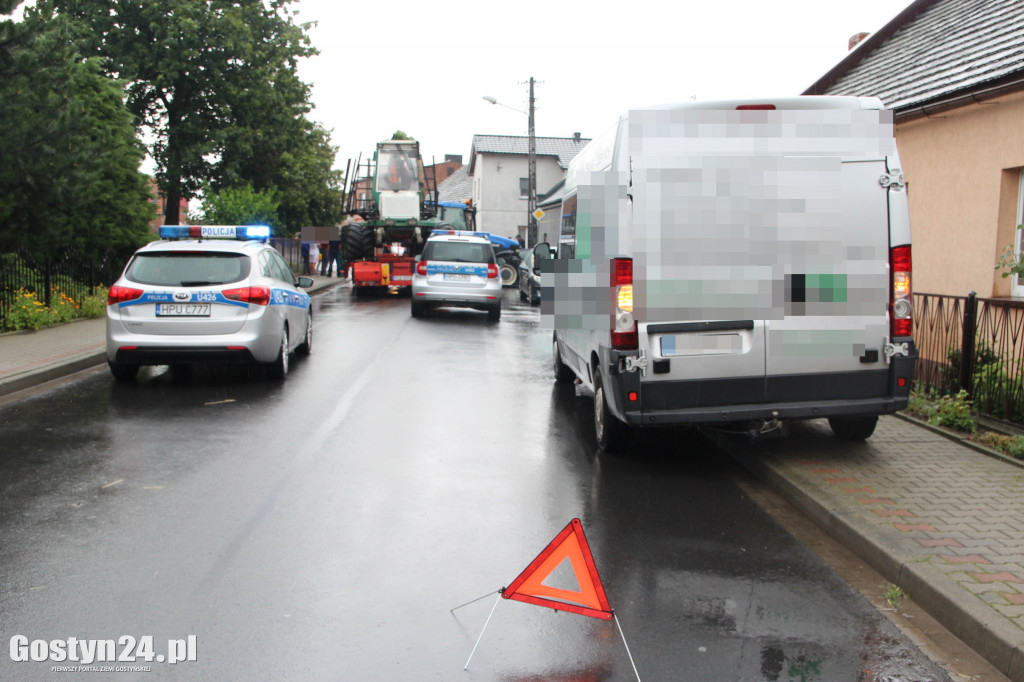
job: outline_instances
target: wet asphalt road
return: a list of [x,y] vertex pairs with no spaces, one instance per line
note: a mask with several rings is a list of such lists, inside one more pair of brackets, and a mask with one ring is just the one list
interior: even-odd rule
[[550,332],[541,329],[539,313],[508,293],[500,324],[472,311],[452,311],[413,321],[407,298],[355,299],[343,288],[318,296],[313,355],[296,361],[283,385],[246,368],[196,368],[186,377],[145,369],[136,386],[117,385],[105,372],[0,408],[0,679],[50,679],[52,662],[12,662],[7,645],[15,634],[35,639],[153,637],[155,654],[166,653],[167,641],[196,636],[196,660],[172,665],[150,662],[151,672],[94,675],[94,679],[437,680],[635,680],[617,624],[501,599],[467,671],[462,669],[498,595],[573,517],[581,518],[603,583],[642,680],[943,680],[948,678],[856,593],[770,518],[734,484],[732,465],[699,436],[667,432],[644,434],[627,457],[597,453],[588,425],[591,401],[572,389],[556,389],[549,370]]

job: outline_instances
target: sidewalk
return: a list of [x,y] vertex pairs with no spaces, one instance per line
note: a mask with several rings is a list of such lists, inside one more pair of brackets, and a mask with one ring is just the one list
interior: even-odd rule
[[[796,507],[869,564],[888,581],[900,586],[911,599],[1013,681],[1024,682],[1024,463],[995,458],[903,418],[883,416],[873,437],[864,443],[845,443],[835,440],[824,423],[795,426],[789,438],[768,439],[752,444],[743,439],[710,433],[720,447],[781,492]],[[85,320],[43,330],[0,334],[0,396],[105,362],[105,320]],[[317,277],[312,294],[341,283],[338,279]]]
[[1024,462],[992,457],[902,417],[883,416],[873,436],[863,444],[835,441],[826,423],[818,422],[794,429],[789,437],[752,443],[739,438],[711,435],[719,446],[776,489],[798,509],[882,575],[884,579],[901,587],[912,600],[1014,682],[1024,680]]
[[[105,318],[77,320],[69,324],[35,330],[25,330],[0,334],[0,397],[89,368],[106,363]],[[337,278],[314,276],[315,285],[306,291],[312,295],[345,282]]]

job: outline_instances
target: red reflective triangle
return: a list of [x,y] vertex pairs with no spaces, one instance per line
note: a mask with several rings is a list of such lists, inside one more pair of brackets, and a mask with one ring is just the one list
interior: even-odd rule
[[[510,599],[607,620],[611,620],[613,615],[599,576],[579,519],[573,519],[548,545],[502,594],[505,599]],[[570,562],[580,591],[553,588],[543,583],[567,558]]]

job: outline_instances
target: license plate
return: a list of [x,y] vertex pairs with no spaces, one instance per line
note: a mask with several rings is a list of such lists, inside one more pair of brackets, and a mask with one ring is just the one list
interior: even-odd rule
[[470,281],[470,277],[468,274],[450,273],[444,273],[444,281],[453,281],[466,282]]
[[202,317],[208,317],[211,313],[211,304],[207,303],[162,303],[156,305],[156,316],[163,316]]

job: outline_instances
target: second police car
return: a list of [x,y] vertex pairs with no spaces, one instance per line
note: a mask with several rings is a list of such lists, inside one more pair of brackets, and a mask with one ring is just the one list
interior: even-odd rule
[[183,366],[199,362],[226,363],[259,363],[267,366],[270,376],[283,379],[287,375],[291,353],[309,354],[312,344],[312,313],[310,296],[301,289],[313,285],[311,277],[296,277],[281,255],[264,241],[270,236],[268,226],[165,226],[160,228],[161,241],[153,242],[137,250],[109,292],[107,310],[107,357],[110,370],[118,381],[132,381],[142,365]]
[[502,285],[492,246],[487,234],[468,231],[442,230],[435,229],[425,244],[422,254],[418,256],[412,283],[411,315],[415,317],[421,316],[428,308],[443,307],[464,307],[487,311],[492,321],[499,321],[501,314]]

